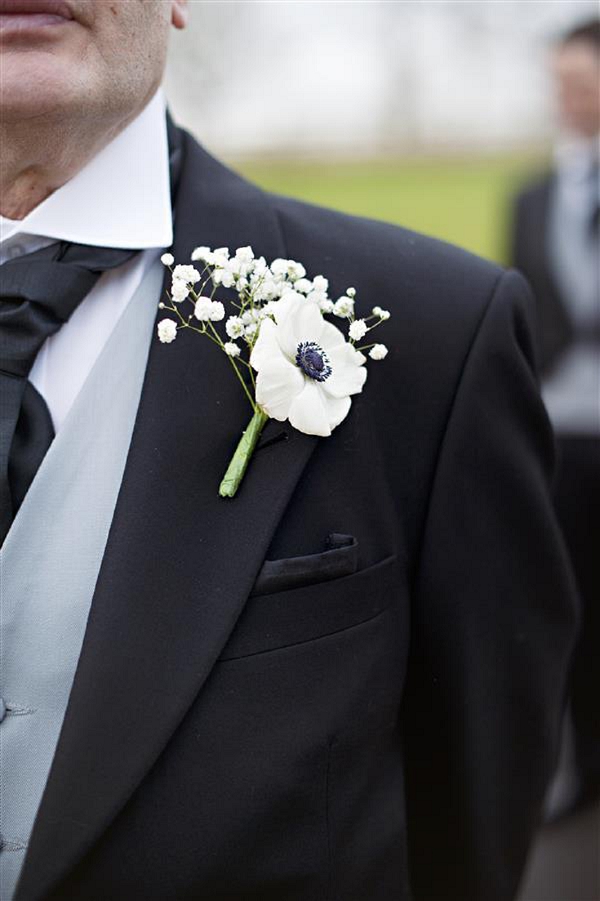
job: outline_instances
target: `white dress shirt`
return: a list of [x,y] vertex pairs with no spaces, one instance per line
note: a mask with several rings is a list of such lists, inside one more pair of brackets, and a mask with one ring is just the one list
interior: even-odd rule
[[600,346],[596,340],[586,340],[586,332],[596,333],[600,327],[600,249],[591,229],[593,211],[600,205],[600,183],[596,166],[600,153],[597,137],[594,141],[575,140],[558,145],[555,156],[555,179],[553,192],[547,250],[561,294],[567,304],[569,316],[575,330],[575,339],[543,383],[543,396],[554,427],[560,433],[579,435],[600,435]]
[[139,249],[143,251],[123,265],[104,273],[64,326],[44,342],[28,377],[46,401],[56,432],[60,428],[71,406],[118,320],[151,264],[163,249],[170,246],[173,238],[165,102],[160,90],[135,120],[131,123],[75,176],[18,222],[0,216],[0,263],[60,240],[98,246]]

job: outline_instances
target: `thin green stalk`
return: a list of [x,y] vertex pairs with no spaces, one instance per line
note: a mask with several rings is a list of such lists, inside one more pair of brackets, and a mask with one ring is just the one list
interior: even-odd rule
[[[252,409],[256,412],[257,409],[255,401],[250,392],[236,363],[234,358],[226,354],[226,355],[232,366],[237,377],[240,382],[245,393],[251,405]],[[223,343],[213,324],[209,321],[208,325],[213,334],[215,339],[225,354]]]
[[262,431],[269,418],[261,409],[257,408],[241,438],[219,487],[219,496],[224,497],[234,497],[243,478]]

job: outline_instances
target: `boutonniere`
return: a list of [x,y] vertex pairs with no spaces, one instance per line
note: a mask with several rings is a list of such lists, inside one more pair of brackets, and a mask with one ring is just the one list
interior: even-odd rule
[[[166,253],[160,259],[173,275],[167,303],[161,301],[160,308],[172,312],[176,318],[163,318],[158,324],[158,337],[162,343],[172,343],[182,329],[194,331],[210,339],[226,356],[252,409],[252,417],[240,440],[219,488],[221,497],[233,497],[242,480],[263,428],[269,419],[286,420],[301,433],[327,437],[344,420],[350,409],[352,396],[361,392],[367,377],[365,352],[372,360],[382,360],[388,353],[384,344],[361,343],[372,330],[389,318],[389,312],[376,306],[367,318],[355,318],[355,289],[350,288],[334,302],[328,295],[328,280],[321,275],[308,280],[304,266],[292,260],[276,259],[269,266],[263,256],[256,259],[251,247],[238,248],[232,256],[227,248],[197,247],[192,254],[192,265],[176,265],[172,254]],[[215,298],[222,288],[233,289],[236,298],[225,302]],[[348,328],[348,340],[344,334],[327,316],[345,321]]]

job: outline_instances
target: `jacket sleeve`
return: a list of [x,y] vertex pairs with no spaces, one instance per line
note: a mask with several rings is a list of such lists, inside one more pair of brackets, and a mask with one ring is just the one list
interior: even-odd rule
[[413,595],[410,657],[403,724],[411,879],[415,901],[507,901],[515,895],[556,756],[560,723],[577,616],[573,579],[552,508],[549,486],[553,465],[553,436],[538,392],[531,347],[531,298],[524,280],[514,272],[501,276],[468,353],[439,452],[429,503]]

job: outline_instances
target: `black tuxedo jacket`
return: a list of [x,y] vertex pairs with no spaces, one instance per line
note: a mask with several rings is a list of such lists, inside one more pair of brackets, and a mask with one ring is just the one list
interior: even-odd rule
[[194,245],[252,245],[256,253],[302,260],[310,274],[325,273],[335,294],[354,284],[362,312],[379,303],[394,312],[381,337],[392,348],[385,363],[371,364],[367,384],[343,423],[328,440],[310,437],[270,421],[237,498],[218,498],[219,481],[249,414],[246,400],[223,355],[193,334],[182,334],[174,347],[153,341],[135,430],[63,729],[32,837],[17,896],[22,901],[37,899],[215,899],[275,901],[401,901],[405,899],[509,899],[515,890],[553,762],[574,621],[571,581],[548,495],[553,443],[532,370],[528,292],[521,278],[438,242],[387,225],[355,219],[263,193],[220,165],[186,135],[183,172],[176,204],[176,260],[186,261]]
[[537,310],[537,346],[540,369],[543,373],[550,371],[572,340],[573,328],[566,303],[557,284],[549,255],[548,238],[554,182],[554,176],[550,174],[525,187],[515,200],[511,240],[511,263],[527,277],[535,295]]

